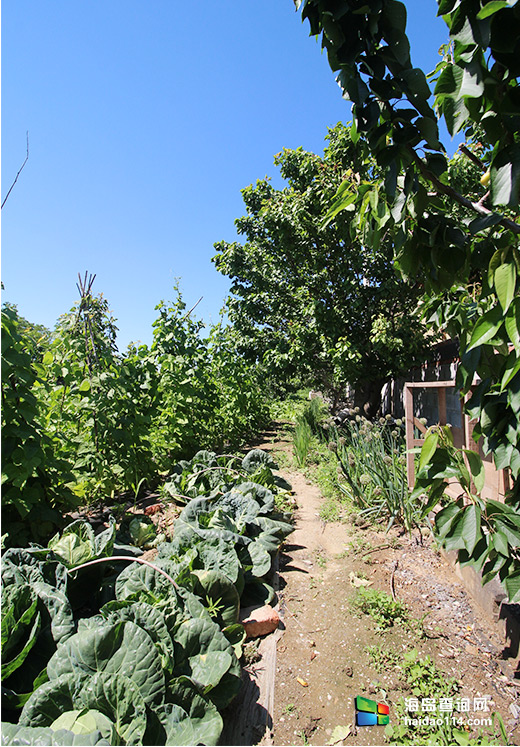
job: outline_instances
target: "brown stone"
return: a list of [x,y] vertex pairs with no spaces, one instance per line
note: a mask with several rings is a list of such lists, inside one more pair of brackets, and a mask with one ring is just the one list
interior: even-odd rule
[[269,605],[258,608],[250,607],[241,611],[240,620],[246,631],[247,638],[254,638],[268,634],[276,630],[279,624],[279,617],[278,612]]

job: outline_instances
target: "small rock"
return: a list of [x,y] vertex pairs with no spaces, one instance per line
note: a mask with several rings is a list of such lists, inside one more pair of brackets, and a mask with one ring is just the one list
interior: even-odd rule
[[278,612],[268,605],[258,608],[247,608],[240,612],[240,620],[246,631],[247,638],[253,638],[265,635],[270,633],[277,629],[280,621]]

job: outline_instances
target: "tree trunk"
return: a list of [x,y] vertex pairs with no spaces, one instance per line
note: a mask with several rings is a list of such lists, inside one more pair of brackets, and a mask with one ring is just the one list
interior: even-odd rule
[[368,418],[371,419],[375,417],[381,405],[381,394],[383,386],[386,382],[385,378],[372,381],[368,381],[355,387],[354,394],[354,406],[359,408],[362,413]]

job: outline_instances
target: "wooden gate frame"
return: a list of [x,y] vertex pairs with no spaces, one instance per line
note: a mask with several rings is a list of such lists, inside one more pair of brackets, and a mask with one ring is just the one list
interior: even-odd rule
[[438,388],[439,425],[447,425],[446,408],[446,389],[456,387],[455,379],[446,381],[422,382],[406,382],[404,385],[404,398],[405,410],[407,475],[409,489],[413,489],[415,482],[415,469],[414,454],[409,452],[412,448],[422,446],[424,442],[423,438],[418,439],[414,438],[414,427],[417,427],[424,434],[427,429],[413,413],[413,389],[426,388]]
[[[415,482],[415,465],[414,454],[409,451],[415,447],[421,447],[424,442],[424,438],[414,439],[414,426],[423,434],[428,430],[413,413],[413,389],[438,389],[439,425],[447,425],[446,394],[446,388],[456,388],[456,380],[446,380],[438,381],[405,382],[404,391],[407,461],[407,479],[409,489],[413,489]],[[462,412],[462,447],[475,451],[483,457],[486,479],[484,489],[493,500],[503,501],[511,486],[510,474],[508,469],[496,470],[492,461],[485,458],[472,438],[473,427],[475,422]],[[461,486],[454,477],[448,483],[445,492],[454,497],[459,497],[462,491]],[[467,393],[464,399],[468,399],[472,393]]]

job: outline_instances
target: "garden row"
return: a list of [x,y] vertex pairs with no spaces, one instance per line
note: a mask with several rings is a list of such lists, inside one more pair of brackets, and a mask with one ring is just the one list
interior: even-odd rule
[[26,322],[12,306],[2,309],[2,492],[4,545],[13,547],[33,540],[44,544],[62,525],[62,516],[76,507],[125,492],[136,495],[145,487],[152,488],[167,475],[171,463],[206,448],[222,452],[236,447],[269,417],[269,408],[258,370],[237,353],[232,328],[215,325],[204,338],[201,334],[203,324],[193,319],[179,296],[173,305],[159,304],[152,345],[130,345],[124,354],[116,349],[116,328],[106,300],[93,295],[83,282],[81,303],[61,318],[53,332]]
[[268,581],[273,555],[292,528],[275,509],[275,498],[291,487],[273,471],[277,466],[266,453],[255,449],[244,456],[220,456],[200,450],[191,461],[179,461],[170,475],[165,488],[186,504],[175,523],[171,537],[160,543],[153,563],[143,559],[140,548],[120,542],[139,537],[139,526],[146,528],[146,517],[134,516],[126,533],[118,530],[114,519],[97,535],[86,520],[75,521],[43,547],[11,548],[4,553],[2,575],[2,687],[3,744],[176,745],[217,744],[223,725],[221,713],[238,693],[241,682],[240,658],[246,630],[239,622],[239,608],[271,602],[275,594]]

